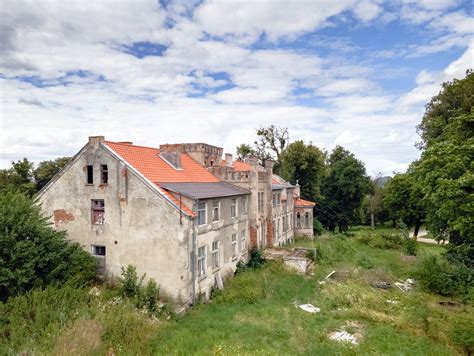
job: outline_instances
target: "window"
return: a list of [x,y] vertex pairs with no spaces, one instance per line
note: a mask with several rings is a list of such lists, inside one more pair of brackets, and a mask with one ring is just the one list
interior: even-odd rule
[[277,192],[278,193],[273,193],[272,198],[273,202],[273,206],[276,206],[280,205],[281,199],[281,193]]
[[242,230],[241,233],[241,250],[243,253],[246,252],[247,248],[246,237],[246,230]]
[[277,223],[277,229],[276,227],[277,233],[277,237],[281,236],[280,235],[280,226],[281,220],[282,219],[278,218]]
[[306,212],[305,215],[305,228],[309,229],[310,227],[310,217],[308,212]]
[[263,192],[259,192],[258,195],[258,211],[259,213],[263,213],[264,201],[264,194]]
[[212,267],[214,268],[218,268],[219,266],[219,241],[214,241],[212,244]]
[[298,211],[298,213],[296,213],[296,228],[299,228],[297,229],[301,228],[301,215]]
[[87,184],[93,184],[93,165],[87,165]]
[[204,202],[199,202],[198,205],[198,221],[198,225],[202,225],[206,224],[206,203]]
[[237,216],[237,200],[235,199],[231,199],[231,217],[233,218]]
[[107,165],[102,165],[100,166],[101,174],[101,184],[108,184],[108,169]]
[[286,216],[284,216],[282,218],[282,222],[283,226],[282,228],[283,232],[285,232],[289,229],[287,227]]
[[233,233],[232,236],[232,255],[233,259],[237,258],[237,252],[238,254],[237,247],[237,233]]
[[212,221],[219,221],[219,201],[217,200],[213,200],[212,218]]
[[241,200],[241,206],[240,204],[241,213],[246,213],[247,211],[246,201],[246,197],[242,197]]
[[97,245],[92,245],[92,254],[95,256],[105,256],[106,254],[106,248],[105,246]]
[[91,202],[92,218],[92,224],[97,225],[101,225],[105,224],[105,205],[104,200],[92,200]]
[[199,277],[207,275],[206,274],[206,255],[205,246],[198,248],[198,256],[197,261],[198,275]]

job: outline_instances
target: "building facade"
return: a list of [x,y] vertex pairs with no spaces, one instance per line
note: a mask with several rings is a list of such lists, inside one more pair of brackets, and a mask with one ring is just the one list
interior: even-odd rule
[[[138,146],[131,143],[106,141],[102,136],[90,137],[88,142],[60,172],[37,194],[43,209],[57,228],[67,230],[69,239],[80,244],[99,260],[102,273],[110,277],[120,276],[122,266],[135,265],[138,272],[156,280],[163,292],[174,299],[189,303],[201,294],[207,297],[212,286],[222,286],[222,281],[234,273],[237,262],[248,258],[248,250],[252,247],[264,248],[268,246],[281,245],[293,241],[295,234],[312,235],[312,206],[300,206],[299,189],[272,173],[272,162],[267,162],[263,168],[254,157],[245,162],[233,161],[229,154],[222,160],[223,148],[200,143],[162,145],[158,148]],[[307,224],[295,224],[298,211],[306,223],[306,213],[311,214]]]

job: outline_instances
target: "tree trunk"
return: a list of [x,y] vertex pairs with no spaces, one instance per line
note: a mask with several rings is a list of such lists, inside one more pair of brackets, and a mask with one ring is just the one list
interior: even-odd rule
[[375,230],[375,223],[374,214],[372,211],[371,216],[371,226],[372,230]]
[[416,220],[415,225],[413,237],[414,240],[416,240],[418,236],[419,230],[421,225],[421,221],[420,220]]

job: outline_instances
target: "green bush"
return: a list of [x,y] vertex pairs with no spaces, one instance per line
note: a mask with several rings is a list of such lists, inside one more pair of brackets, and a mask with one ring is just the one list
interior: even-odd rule
[[450,336],[454,343],[461,347],[467,355],[472,355],[474,352],[474,317],[458,316],[454,322],[451,328],[450,332]]
[[264,265],[266,261],[263,255],[262,251],[256,248],[252,248],[250,251],[250,256],[247,265],[250,268],[255,269],[259,268]]
[[324,231],[324,227],[321,222],[317,219],[314,219],[313,222],[313,231],[315,236],[321,235]]
[[356,261],[357,265],[360,266],[365,269],[372,269],[375,267],[375,263],[374,260],[365,254],[364,254],[360,256],[359,256]]
[[415,240],[411,238],[405,238],[403,241],[403,250],[406,255],[412,256],[416,256],[417,254],[417,244]]
[[421,288],[429,292],[446,296],[467,295],[474,285],[474,272],[465,266],[460,264],[453,264],[440,257],[432,255],[424,258],[418,266],[415,272],[415,275],[418,280]]
[[369,232],[358,237],[358,241],[369,246],[374,248],[385,249],[399,249],[403,244],[403,239],[399,233],[388,233],[384,232],[380,233],[376,232]]
[[216,300],[221,300],[226,303],[238,303],[251,304],[256,303],[264,298],[265,298],[265,291],[263,286],[256,282],[260,279],[255,274],[255,272],[248,271],[247,273],[242,273],[237,276],[228,282],[224,293],[221,294],[216,297]]
[[85,284],[92,280],[95,276],[97,265],[96,260],[78,245],[68,242],[64,231],[57,231],[52,228],[37,203],[30,198],[18,192],[8,192],[0,194],[0,300],[5,300],[9,297],[24,293],[34,288],[41,288],[53,284],[61,284],[73,281],[77,284]]

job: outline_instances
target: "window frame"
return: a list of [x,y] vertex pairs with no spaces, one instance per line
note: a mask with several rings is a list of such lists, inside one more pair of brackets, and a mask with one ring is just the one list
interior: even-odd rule
[[[91,224],[94,225],[105,225],[105,203],[104,199],[91,199]],[[97,213],[102,213],[102,218],[101,222],[97,222],[100,220],[95,218],[96,214]]]
[[206,246],[200,246],[202,247],[198,247],[197,258],[197,262],[196,266],[198,271],[198,277],[205,277],[206,275]]
[[236,218],[238,215],[237,204],[237,200],[236,198],[232,198],[231,200],[230,213],[231,218]]
[[89,185],[93,185],[94,183],[94,166],[92,165],[86,165],[86,184]]
[[[106,246],[104,245],[91,245],[91,253],[94,257],[105,258],[106,256]],[[101,253],[96,253],[103,248],[103,254]]]
[[240,202],[241,209],[240,209],[242,214],[246,213],[247,211],[247,197],[245,196],[243,197],[241,197]]
[[232,258],[235,259],[237,258],[238,252],[238,242],[237,233],[232,233],[231,237],[232,249]]
[[106,164],[101,164],[100,167],[100,184],[103,185],[107,185],[108,183],[108,165]]
[[[197,204],[197,222],[198,226],[201,226],[206,224],[207,222],[207,203],[204,201],[199,201]],[[203,204],[203,207],[200,207],[200,204]],[[202,216],[201,214],[202,212]]]
[[211,251],[212,267],[213,269],[217,269],[220,268],[220,245],[219,240],[215,240],[217,241],[213,241],[211,245]]
[[301,229],[301,214],[300,212],[296,212],[295,216],[296,218],[296,227],[297,229]]
[[[220,201],[216,199],[215,198],[212,202],[212,222],[215,222],[220,221]],[[217,217],[215,214],[216,210],[217,212]],[[217,207],[216,205],[217,202]]]
[[243,229],[240,234],[241,246],[241,253],[245,253],[247,250],[247,242],[246,231],[247,230]]

